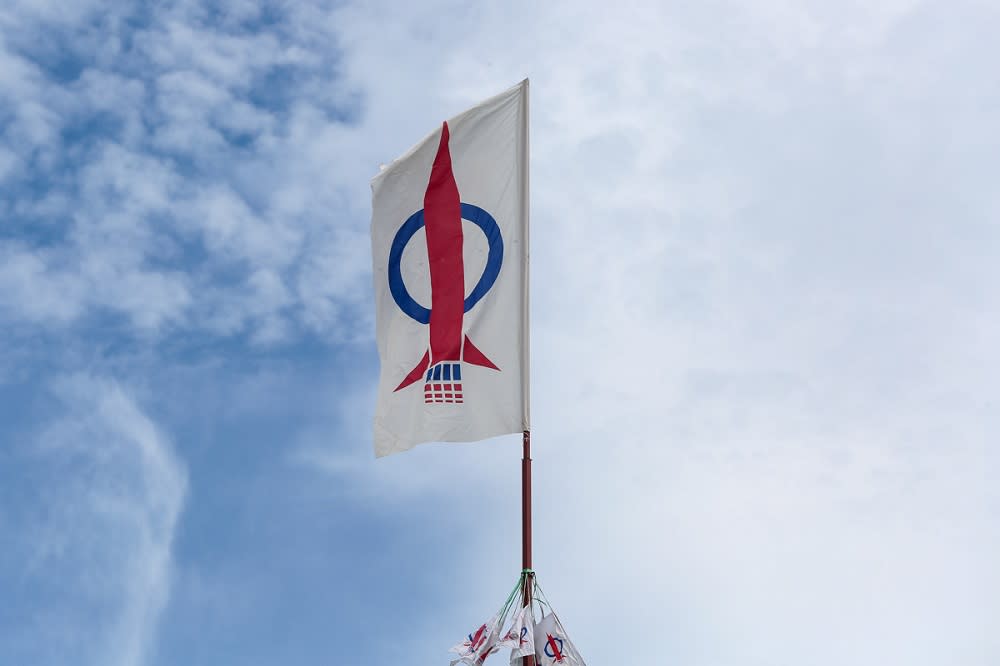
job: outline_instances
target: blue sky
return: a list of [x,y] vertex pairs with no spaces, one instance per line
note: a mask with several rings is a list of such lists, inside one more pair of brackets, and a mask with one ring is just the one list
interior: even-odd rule
[[0,13],[0,664],[107,666],[446,663],[448,647],[501,604],[519,572],[518,436],[471,445],[429,445],[375,462],[370,431],[377,372],[368,235],[370,177],[446,118],[528,76],[532,81],[533,439],[536,463],[536,570],[578,647],[593,665],[617,660],[697,666],[882,664],[984,666],[1000,662],[1000,462],[998,413],[1000,241],[997,9],[985,2],[825,2],[583,3],[128,2],[13,0]]

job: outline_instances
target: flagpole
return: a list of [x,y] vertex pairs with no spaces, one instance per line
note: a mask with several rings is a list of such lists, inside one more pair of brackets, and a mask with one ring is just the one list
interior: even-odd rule
[[[524,271],[522,328],[524,361],[522,365],[523,409],[524,428],[523,435],[522,480],[522,569],[524,573],[523,590],[524,606],[531,606],[534,577],[532,566],[531,468],[529,416],[530,410],[530,315],[529,260],[530,174],[530,131],[529,82],[527,78],[523,82],[524,88],[522,125],[522,167],[521,198],[524,229],[523,248]],[[522,657],[522,666],[536,666],[535,654]]]
[[[524,574],[523,589],[524,607],[532,603],[533,574],[532,565],[532,525],[531,502],[531,468],[530,445],[530,431],[526,429],[523,433],[522,484],[522,569]],[[535,655],[522,657],[522,666],[535,666]]]

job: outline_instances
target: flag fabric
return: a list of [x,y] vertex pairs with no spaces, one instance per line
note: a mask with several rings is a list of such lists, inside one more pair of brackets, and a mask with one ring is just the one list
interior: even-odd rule
[[372,179],[372,245],[376,306],[376,334],[381,370],[374,424],[375,455],[382,457],[430,441],[472,441],[529,429],[528,396],[528,80],[450,119]]
[[537,666],[586,666],[582,657],[570,639],[555,613],[550,613],[542,618],[534,627],[534,643]]
[[512,650],[510,658],[511,666],[520,666],[522,657],[532,655],[534,651],[534,621],[530,604],[525,606],[515,615],[509,628],[502,636],[497,645],[498,649],[510,648]]
[[458,654],[458,658],[450,662],[450,666],[455,666],[460,663],[469,666],[478,666],[484,662],[486,657],[498,650],[497,643],[499,626],[502,620],[498,615],[469,633],[463,641],[448,650]]

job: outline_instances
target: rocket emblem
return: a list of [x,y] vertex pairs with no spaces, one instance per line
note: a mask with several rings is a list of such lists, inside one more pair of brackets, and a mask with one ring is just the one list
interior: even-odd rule
[[544,654],[548,657],[553,659],[557,662],[560,663],[564,661],[563,648],[564,642],[561,638],[552,636],[551,634],[546,634],[546,641],[544,647]]
[[[390,249],[388,268],[389,287],[394,300],[403,312],[418,322],[429,326],[429,347],[420,360],[395,389],[399,391],[423,379],[425,403],[463,403],[462,363],[500,370],[465,334],[463,325],[464,313],[469,312],[493,286],[499,274],[503,259],[503,240],[497,223],[488,212],[477,206],[462,202],[454,176],[449,148],[449,127],[445,121],[424,198],[424,208],[410,216],[397,231]],[[403,281],[400,263],[404,249],[415,233],[425,228],[431,291],[431,308],[424,308],[411,297]],[[469,295],[465,295],[462,219],[473,222],[485,235],[489,243],[487,261],[483,274]]]
[[466,643],[471,652],[478,650],[486,640],[487,637],[486,633],[487,627],[484,623],[475,633],[475,635],[469,633]]

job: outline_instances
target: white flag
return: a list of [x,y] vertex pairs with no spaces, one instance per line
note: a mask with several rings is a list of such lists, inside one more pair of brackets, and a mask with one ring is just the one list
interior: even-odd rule
[[534,627],[534,636],[536,660],[537,666],[586,666],[584,660],[570,640],[557,616],[553,613],[549,613],[540,620]]
[[450,661],[451,666],[461,663],[470,666],[478,666],[484,662],[487,656],[498,650],[497,642],[500,620],[499,616],[494,616],[491,620],[469,633],[465,639],[448,650],[458,654],[460,658]]
[[451,119],[373,178],[372,248],[376,304],[376,338],[382,366],[374,424],[375,454],[382,457],[430,441],[471,441],[529,429],[528,398],[528,80]]
[[529,605],[522,608],[514,617],[511,625],[507,632],[503,635],[497,645],[498,649],[508,648],[512,649],[510,660],[511,666],[519,666],[521,657],[532,655],[534,651],[534,621],[531,606]]

